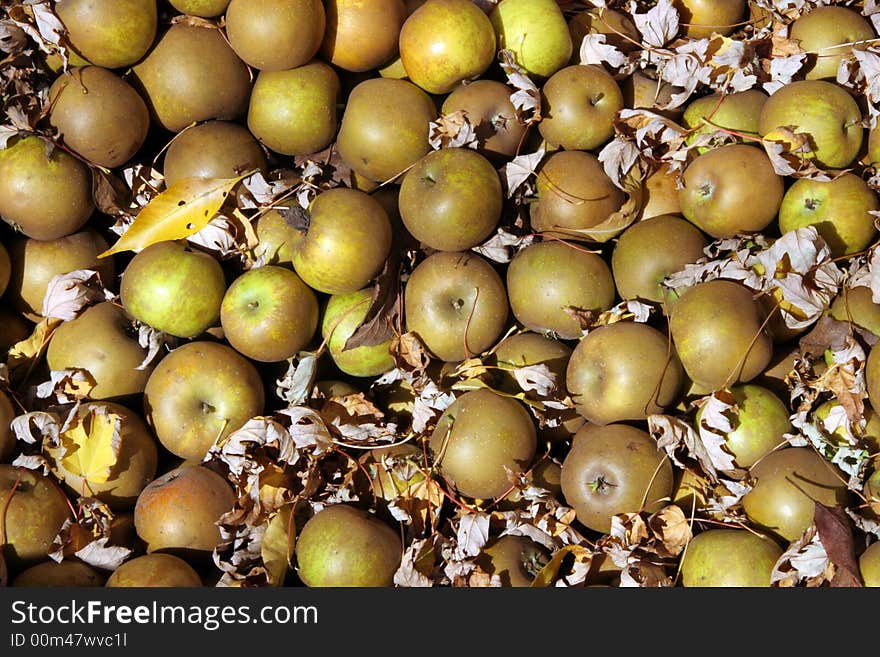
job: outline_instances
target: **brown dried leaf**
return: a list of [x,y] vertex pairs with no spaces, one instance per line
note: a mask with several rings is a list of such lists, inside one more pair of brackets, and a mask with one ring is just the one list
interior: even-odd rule
[[378,276],[372,290],[371,302],[363,321],[346,341],[343,350],[353,349],[362,346],[375,346],[391,340],[399,331],[402,309],[401,280],[402,268],[398,258],[389,258],[385,263],[382,271]]
[[829,507],[816,500],[814,519],[818,534],[830,561],[835,567],[835,572],[831,582],[831,587],[860,587],[864,586],[855,552],[855,546],[852,528],[849,518],[841,506]]
[[[560,580],[569,586],[575,583],[574,579],[580,579],[580,583],[584,581],[591,565],[594,554],[587,548],[581,545],[573,544],[562,547],[555,552],[550,560],[537,574],[532,582],[531,586],[535,588],[555,587]],[[577,574],[576,578],[569,579],[573,574]],[[567,568],[563,572],[563,566]]]
[[657,541],[653,548],[661,557],[675,557],[681,554],[693,536],[692,530],[688,519],[681,508],[676,505],[668,505],[649,517],[647,524]]
[[294,514],[295,504],[290,504],[281,508],[270,520],[260,546],[262,562],[267,572],[269,583],[275,586],[282,585],[287,574],[292,568],[291,561],[294,553],[295,539],[297,533]]

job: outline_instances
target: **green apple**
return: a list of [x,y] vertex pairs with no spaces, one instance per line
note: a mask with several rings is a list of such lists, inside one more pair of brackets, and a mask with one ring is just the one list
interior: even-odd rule
[[813,225],[828,245],[834,258],[859,253],[869,246],[877,233],[874,215],[869,214],[880,209],[880,203],[876,194],[860,176],[847,172],[828,182],[803,178],[795,181],[785,193],[779,211],[778,220],[781,233]]
[[856,11],[850,8],[841,6],[820,6],[799,15],[789,26],[789,38],[799,42],[800,47],[812,55],[806,70],[806,80],[825,79],[835,80],[840,63],[856,48],[864,50],[869,44],[863,42],[877,38],[870,23]]
[[330,294],[339,294],[362,289],[380,272],[390,252],[392,238],[390,221],[382,205],[368,194],[359,190],[340,187],[321,192],[309,206],[310,220],[307,232],[297,246],[293,261],[295,270],[306,284],[318,291]]
[[169,0],[169,4],[179,11],[185,14],[206,18],[210,18],[218,16],[224,13],[229,4],[229,0]]
[[135,255],[123,271],[120,289],[120,300],[126,311],[134,318],[158,330],[177,337],[191,338],[199,335],[218,322],[222,300],[226,290],[225,276],[219,262],[208,254],[190,249],[184,242],[163,241],[148,246]]
[[[744,384],[730,387],[738,409],[732,430],[725,437],[726,448],[733,454],[737,467],[749,468],[770,452],[786,442],[783,435],[792,431],[787,405],[769,389],[753,384]],[[703,414],[704,407],[700,407],[695,417],[695,423],[699,427]]]
[[573,65],[564,67],[552,75],[542,87],[543,120],[538,124],[540,134],[549,142],[567,150],[593,150],[605,144],[614,134],[613,122],[618,112],[624,108],[624,99],[616,80],[600,65]]
[[[691,131],[687,143],[692,143],[700,134],[710,134],[721,128],[733,131],[757,136],[759,132],[759,121],[761,110],[768,97],[766,93],[758,89],[750,89],[745,91],[726,94],[716,93],[701,97],[689,103],[683,114],[682,121],[684,127]],[[708,146],[697,148],[697,153],[704,153],[712,148]],[[712,125],[704,121],[711,121]]]
[[446,94],[462,82],[480,77],[494,61],[496,50],[496,39],[492,25],[485,13],[469,0],[429,0],[409,15],[401,29],[399,39],[400,58],[410,80],[431,94]]
[[685,378],[682,366],[665,333],[649,325],[635,322],[619,322],[594,329],[577,343],[568,364],[566,375],[567,389],[579,413],[594,425],[605,425],[616,422],[645,420],[648,415],[664,412],[665,408],[675,406],[684,391]]
[[418,264],[408,280],[404,292],[404,311],[407,329],[416,333],[430,352],[443,361],[456,362],[485,351],[501,336],[507,324],[509,309],[507,294],[504,283],[497,271],[482,257],[474,253],[436,252]]
[[746,0],[673,0],[672,4],[678,10],[681,24],[684,28],[684,36],[697,39],[710,37],[714,34],[728,35],[738,28],[744,16],[746,8]]
[[696,226],[677,215],[660,215],[634,223],[619,236],[612,252],[611,264],[616,288],[622,299],[638,299],[660,304],[670,293],[661,284],[667,276],[704,257],[707,240]]
[[395,361],[389,350],[391,339],[374,345],[366,345],[345,349],[345,344],[363,322],[370,307],[372,298],[372,287],[353,292],[331,296],[325,307],[321,327],[323,339],[327,342],[327,347],[334,362],[341,371],[352,376],[363,377],[373,377],[393,369]]
[[293,260],[297,246],[305,235],[278,211],[273,209],[259,216],[254,223],[254,227],[258,240],[258,244],[254,250],[255,256],[264,258],[266,264],[277,265],[293,268]]
[[859,557],[859,567],[862,578],[866,587],[880,587],[880,542],[874,541]]
[[501,0],[491,11],[490,18],[495,31],[499,48],[507,49],[513,52],[517,63],[530,75],[540,78],[548,78],[568,63],[574,48],[567,22],[558,3],[554,0]]
[[470,148],[444,148],[431,152],[414,165],[402,180],[398,202],[401,218],[407,230],[425,245],[436,250],[449,251],[463,251],[478,245],[491,235],[500,220],[504,199],[501,181],[493,165],[483,156]]
[[807,528],[813,524],[816,502],[832,507],[838,505],[846,506],[849,502],[849,492],[847,488],[845,475],[834,465],[821,456],[811,447],[788,447],[768,453],[750,468],[750,473],[756,484],[742,499],[742,508],[755,527],[760,528],[785,541],[790,542],[797,540]]
[[533,419],[521,402],[513,398],[500,395],[488,389],[467,391],[455,400],[441,415],[428,443],[435,467],[453,482],[457,491],[466,496],[481,499],[490,499],[505,495],[513,486],[508,473],[522,473],[528,469],[534,458],[537,444],[536,431]]
[[334,68],[318,59],[296,68],[280,71],[261,71],[256,80],[251,94],[247,121],[249,129],[258,140],[270,149],[283,155],[307,155],[321,151],[333,141],[338,127],[337,112],[337,100],[340,93],[340,80]]
[[119,398],[142,393],[152,369],[151,365],[138,369],[147,356],[147,350],[141,347],[132,331],[131,323],[124,310],[114,302],[106,301],[88,308],[76,318],[62,323],[52,334],[46,353],[46,362],[51,370],[59,371],[70,368],[86,370],[95,382],[95,387],[89,393],[90,398],[95,400]]
[[[783,178],[776,173],[769,158],[763,149],[751,145],[731,144],[712,149],[694,159],[686,168],[678,192],[682,215],[704,232],[715,238],[726,238],[741,234],[764,230],[776,218],[784,193]],[[749,203],[743,202],[748,197]]]
[[692,381],[711,391],[738,382],[747,382],[759,375],[769,364],[773,353],[773,343],[763,326],[764,316],[750,289],[736,281],[718,279],[699,283],[687,289],[671,308],[669,323],[671,336],[686,372]]
[[158,19],[157,2],[139,0],[58,0],[53,8],[65,29],[65,36],[74,50],[92,64],[110,69],[127,67],[137,63],[148,51],[156,38]]
[[299,67],[310,61],[318,52],[324,37],[326,25],[326,14],[322,0],[231,0],[225,14],[226,35],[232,48],[241,59],[251,66],[262,71],[279,71]]
[[315,588],[332,587],[390,587],[402,557],[402,544],[397,532],[372,514],[347,504],[333,504],[320,510],[306,522],[296,540],[295,551],[297,573],[306,586]]
[[466,117],[477,133],[479,142],[478,151],[491,158],[501,160],[515,156],[522,144],[527,128],[517,117],[517,112],[511,100],[512,89],[506,84],[497,80],[479,79],[468,84],[459,86],[448,95],[441,106],[441,114],[448,115],[460,111],[465,112]]
[[814,159],[819,166],[834,169],[848,168],[860,152],[864,135],[861,111],[857,103],[847,90],[835,83],[822,80],[798,80],[785,85],[772,95],[763,106],[759,121],[760,135],[770,140],[786,141],[785,137],[778,135],[778,128],[792,127],[796,133],[805,133],[809,136],[808,151],[801,156]]
[[514,315],[523,326],[535,332],[552,332],[564,339],[576,339],[582,335],[581,324],[571,313],[590,312],[597,316],[612,306],[615,299],[615,289],[611,270],[601,256],[560,241],[550,240],[530,245],[518,252],[508,266],[506,280],[509,302]]
[[246,271],[233,281],[223,298],[220,311],[220,319],[226,340],[240,353],[253,360],[264,362],[276,362],[291,358],[308,345],[316,331],[319,311],[316,295],[292,270],[279,266],[268,265]]
[[849,322],[880,337],[880,304],[873,303],[873,294],[871,288],[866,286],[858,286],[856,287],[844,287],[831,304],[830,313],[833,318],[840,321]]
[[322,47],[323,59],[345,71],[364,72],[386,64],[397,56],[400,30],[408,15],[407,5],[401,0],[372,0],[368,3],[361,0],[327,0],[325,4],[326,16],[326,27]]
[[337,139],[338,152],[343,161],[358,174],[369,180],[380,182],[391,181],[403,174],[409,167],[430,151],[429,137],[429,125],[437,116],[437,109],[432,99],[424,90],[407,80],[382,77],[367,79],[357,84],[350,93],[344,110]]
[[155,587],[202,587],[202,580],[196,571],[182,558],[166,553],[152,553],[133,558],[125,562],[113,571],[107,580],[105,587],[109,588],[124,587],[136,587],[140,588]]
[[711,528],[698,533],[688,544],[681,561],[682,584],[686,587],[770,587],[772,573],[777,561],[782,555],[782,548],[772,539],[745,529]]
[[250,419],[262,414],[265,402],[264,388],[258,371],[252,363],[231,347],[221,343],[205,341],[191,341],[178,347],[161,359],[150,376],[144,391],[143,401],[147,421],[164,447],[173,454],[185,459],[201,461],[213,445],[241,427]]

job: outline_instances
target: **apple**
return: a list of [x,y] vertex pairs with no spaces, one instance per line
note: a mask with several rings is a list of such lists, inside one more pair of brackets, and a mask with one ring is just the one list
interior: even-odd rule
[[459,397],[444,411],[431,435],[428,446],[435,468],[452,482],[460,494],[477,499],[490,499],[504,496],[513,486],[509,473],[522,473],[528,469],[534,458],[537,446],[536,429],[531,416],[519,400],[497,394],[486,388],[466,392]]
[[754,486],[742,499],[743,510],[753,525],[787,542],[795,541],[813,524],[816,502],[829,506],[847,505],[849,498],[845,475],[834,465],[815,452],[812,447],[787,447],[769,453],[750,468],[750,474],[755,482]]
[[873,294],[869,286],[858,286],[856,287],[844,287],[831,304],[830,311],[831,316],[836,320],[848,322],[880,337],[880,304],[873,303]]
[[42,587],[58,588],[83,587],[96,587],[103,586],[105,582],[105,576],[87,564],[75,558],[67,557],[59,563],[53,560],[43,562],[30,567],[19,573],[9,585],[13,587],[27,587],[31,588]]
[[623,205],[625,197],[622,191],[616,187],[607,175],[597,157],[590,152],[564,150],[553,153],[544,160],[537,173],[537,201],[529,205],[531,227],[536,231],[551,236],[579,240],[578,230],[593,227],[605,221]]
[[68,462],[65,458],[67,449],[63,438],[59,447],[46,449],[54,473],[73,495],[83,495],[96,498],[115,510],[132,510],[139,494],[154,479],[158,465],[158,450],[155,440],[141,417],[127,407],[111,402],[90,402],[80,405],[74,413],[87,432],[95,431],[98,423],[112,428],[118,420],[118,456],[106,481],[97,481],[81,471],[79,458]]
[[591,34],[601,34],[605,36],[605,42],[613,46],[625,54],[640,48],[641,37],[629,15],[621,11],[604,7],[593,7],[581,11],[572,15],[568,20],[568,25],[573,47],[570,63],[580,63],[580,49],[585,37]]
[[165,152],[163,170],[166,184],[169,188],[182,180],[188,178],[223,179],[234,178],[254,170],[265,172],[267,168],[266,156],[254,136],[245,128],[233,122],[215,120],[195,125],[184,130],[176,135]]
[[507,534],[491,541],[484,546],[479,555],[475,558],[475,562],[488,574],[498,576],[503,587],[530,587],[536,576],[549,561],[550,557],[546,548],[527,537]]
[[490,17],[500,49],[510,50],[514,55],[515,61],[530,75],[539,79],[550,77],[569,62],[574,48],[566,19],[558,3],[554,0],[502,0],[491,9]]
[[543,118],[538,124],[539,133],[549,142],[567,150],[592,150],[604,145],[614,134],[613,122],[618,112],[625,107],[623,95],[617,82],[603,67],[596,65],[570,65],[556,72],[546,81],[541,89]]
[[337,110],[337,99],[340,93],[340,78],[331,66],[318,59],[294,68],[280,71],[261,71],[257,77],[251,94],[247,121],[249,130],[264,145],[277,153],[288,155],[306,155],[318,152],[330,145],[336,135],[338,125]]
[[436,252],[418,264],[407,282],[404,291],[404,311],[407,330],[415,332],[432,355],[444,361],[457,362],[488,349],[501,335],[506,325],[509,309],[506,289],[500,276],[486,260],[474,253]]
[[106,168],[118,167],[129,161],[141,147],[146,139],[150,120],[148,108],[142,98],[128,82],[111,71],[97,66],[88,66],[67,71],[58,77],[49,89],[49,122],[56,129],[64,144],[87,160]]
[[258,239],[258,243],[254,250],[255,257],[264,258],[265,264],[281,266],[293,269],[293,261],[296,250],[304,235],[299,229],[277,210],[273,209],[258,216],[253,224]]
[[841,61],[851,55],[853,49],[864,50],[869,44],[863,42],[877,39],[874,30],[869,22],[855,10],[842,6],[820,6],[799,15],[789,26],[789,38],[798,42],[801,48],[811,54],[806,71],[806,80],[826,79],[835,80]]
[[681,215],[681,207],[678,194],[677,177],[670,170],[668,163],[663,163],[651,172],[643,182],[642,191],[642,198],[643,204],[640,216],[642,220],[665,215]]
[[125,562],[114,570],[107,580],[105,586],[109,588],[124,587],[160,587],[164,588],[173,587],[202,587],[202,580],[196,571],[183,559],[172,554],[160,553],[153,553],[136,557]]
[[144,248],[133,257],[123,271],[120,287],[120,301],[127,313],[139,321],[167,334],[182,338],[194,338],[219,322],[221,303],[226,291],[225,275],[218,261],[209,254],[190,248],[184,241],[161,241]]
[[399,38],[399,52],[404,69],[412,82],[433,95],[447,93],[464,81],[475,79],[483,74],[493,62],[496,54],[496,39],[492,24],[486,14],[470,0],[428,0],[407,17],[401,28]]
[[847,172],[828,182],[803,178],[795,181],[786,191],[779,209],[778,219],[780,232],[784,233],[812,225],[830,248],[832,256],[836,258],[861,252],[871,244],[877,233],[874,213],[880,208],[880,203],[876,194],[860,176]]
[[347,504],[332,504],[317,512],[306,522],[297,538],[295,548],[296,570],[305,586],[316,588],[331,587],[391,587],[402,556],[402,543],[396,531],[373,515]]
[[169,0],[169,4],[182,13],[189,15],[205,18],[210,18],[218,16],[224,13],[229,4],[229,0]]
[[712,528],[700,532],[688,543],[681,561],[681,575],[683,587],[770,587],[772,573],[778,560],[782,555],[782,548],[772,539],[745,529]]
[[331,296],[326,305],[321,324],[321,332],[333,361],[342,372],[357,377],[373,377],[395,368],[396,362],[390,351],[391,339],[372,345],[366,345],[345,349],[345,344],[363,322],[371,305],[373,289],[367,288],[355,292]]
[[696,39],[710,37],[714,34],[725,36],[735,31],[740,25],[746,9],[746,0],[673,0],[672,4],[678,10],[685,37]]
[[426,155],[411,168],[402,179],[398,203],[401,218],[407,230],[427,247],[442,251],[463,251],[478,245],[491,235],[500,220],[504,197],[501,182],[495,168],[484,156],[468,148],[442,148]]
[[643,70],[637,70],[619,81],[620,90],[623,96],[625,107],[633,109],[645,109],[674,121],[680,123],[683,112],[681,107],[665,109],[660,108],[671,103],[674,95],[683,92],[683,88],[675,86],[664,80],[656,78],[656,74]]
[[564,242],[551,240],[532,244],[518,252],[508,266],[506,277],[507,292],[513,314],[522,325],[535,332],[551,332],[564,339],[578,339],[582,333],[580,322],[571,314],[588,312],[596,316],[613,306],[615,291],[611,270],[601,256]]
[[226,339],[233,348],[250,359],[263,362],[276,362],[291,358],[307,346],[317,330],[319,310],[316,295],[293,271],[279,266],[268,265],[246,271],[233,281],[227,290],[221,303],[220,320]]
[[662,412],[677,403],[684,390],[684,372],[668,336],[654,327],[639,323],[623,321],[594,329],[578,342],[568,363],[566,375],[567,389],[578,411],[590,422],[597,425],[605,425],[615,422],[646,419],[648,415]]
[[739,382],[747,382],[759,375],[769,365],[773,352],[772,340],[763,327],[763,314],[751,291],[740,283],[731,280],[717,279],[688,287],[671,308],[669,319],[669,329],[683,367],[691,380],[711,391]]
[[47,142],[35,135],[22,138],[12,138],[5,149],[0,149],[0,217],[28,237],[39,240],[53,240],[65,237],[81,229],[92,214],[95,206],[92,197],[92,178],[89,169],[79,160],[60,149],[49,149]]
[[621,233],[612,251],[611,266],[615,285],[620,296],[624,299],[635,299],[656,303],[663,303],[670,292],[660,284],[669,276],[705,256],[704,250],[708,243],[703,233],[691,223],[676,215],[661,215],[635,223]]
[[[730,391],[734,398],[737,410],[732,430],[725,435],[725,448],[734,456],[736,466],[742,468],[750,468],[772,451],[785,444],[784,434],[790,433],[792,429],[786,404],[770,390],[758,385],[750,383],[730,387]],[[695,424],[699,427],[705,407],[700,407],[695,417]]]
[[214,444],[242,426],[247,420],[262,414],[265,402],[263,385],[259,373],[254,365],[231,347],[220,343],[204,341],[186,342],[172,351],[157,364],[146,384],[143,399],[146,419],[164,447],[181,458],[201,461]]
[[[558,339],[530,331],[526,331],[506,337],[494,350],[495,362],[501,367],[519,368],[542,364],[550,370],[558,390],[565,391],[566,370],[572,351],[571,347]],[[503,368],[499,373],[500,382],[499,387],[503,391],[515,394],[521,390],[512,374]]]
[[148,553],[161,552],[181,556],[203,557],[209,555],[220,542],[221,538],[220,530],[216,523],[222,515],[232,510],[236,499],[232,488],[223,476],[204,466],[193,464],[178,467],[153,480],[138,497],[134,511],[134,519],[137,535],[145,544]]
[[[689,130],[688,143],[692,143],[699,135],[712,133],[724,129],[743,134],[758,136],[760,114],[768,95],[758,88],[725,94],[715,93],[700,97],[688,104],[682,116],[682,126]],[[697,149],[700,154],[711,150],[711,146],[704,146]]]
[[77,53],[93,64],[111,69],[129,67],[139,61],[147,52],[153,43],[157,32],[158,14],[156,2],[140,0],[59,0],[55,3],[54,10],[66,30],[66,38]]
[[880,587],[880,542],[875,541],[863,551],[859,558],[858,564],[861,576],[866,587]]
[[624,424],[594,425],[588,423],[576,433],[562,466],[561,482],[562,492],[566,503],[575,510],[578,522],[592,530],[604,533],[610,532],[612,516],[620,514],[645,511],[650,513],[659,510],[671,496],[673,488],[673,472],[671,463],[665,453],[658,448],[657,443],[649,434],[641,429]]
[[364,178],[378,182],[393,181],[429,151],[429,123],[435,119],[438,111],[430,96],[410,81],[390,78],[372,78],[358,83],[351,91],[344,109],[336,142],[339,155],[347,165]]
[[149,365],[139,369],[149,353],[138,342],[131,323],[122,308],[113,302],[107,301],[89,307],[75,319],[66,321],[56,328],[51,337],[46,353],[46,361],[50,370],[81,369],[86,370],[96,384],[88,395],[94,400],[121,398],[142,393],[153,368]]
[[225,13],[226,34],[232,48],[241,59],[249,65],[262,71],[279,71],[299,67],[311,60],[318,52],[323,41],[326,24],[326,15],[323,3],[319,0],[231,0]]
[[390,221],[382,205],[367,193],[354,189],[338,187],[319,193],[309,208],[309,225],[304,237],[297,245],[293,260],[294,268],[302,280],[313,289],[329,294],[341,294],[362,289],[380,272],[390,252],[392,238]]
[[397,56],[400,30],[409,13],[403,0],[374,0],[370,2],[359,0],[327,0],[325,4],[326,16],[326,26],[321,51],[325,59],[331,64],[347,71],[364,72],[386,64]]
[[132,68],[132,81],[150,107],[153,124],[176,133],[194,123],[213,119],[230,120],[239,118],[246,113],[251,87],[249,68],[236,54],[221,31],[213,26],[197,26],[182,21],[172,25],[160,37],[147,55]]
[[[686,167],[679,192],[679,199],[683,216],[710,236],[717,238],[732,237],[740,233],[758,232],[764,229],[775,219],[784,194],[783,178],[776,173],[769,158],[763,150],[751,145],[731,144],[712,149],[696,158]],[[745,198],[751,199],[747,205],[741,201]]]
[[9,253],[11,264],[11,276],[6,293],[6,298],[11,306],[33,322],[41,320],[43,303],[49,283],[57,275],[85,269],[97,271],[104,286],[112,291],[116,288],[116,267],[113,258],[102,259],[97,256],[109,247],[103,236],[89,227],[69,235],[49,240],[41,240],[19,237],[9,243]]
[[506,158],[515,156],[525,137],[527,128],[518,118],[517,112],[510,98],[513,92],[509,86],[499,81],[484,78],[456,87],[445,99],[441,107],[441,114],[448,115],[462,110],[475,131],[480,144],[476,150],[491,159],[501,161]]
[[[761,110],[759,129],[761,136],[775,141],[777,128],[792,127],[795,133],[806,133],[809,138],[807,150],[800,156],[814,160],[819,166],[834,169],[845,169],[855,160],[860,151],[864,135],[861,111],[857,103],[847,90],[835,83],[822,80],[797,80],[783,86],[768,99]],[[779,140],[786,141],[783,135]]]
[[0,465],[0,499],[4,500],[4,506],[0,515],[0,533],[5,537],[5,543],[2,547],[3,556],[12,573],[46,559],[52,550],[52,543],[65,521],[71,517],[71,505],[59,485],[49,476],[36,471],[9,465]]

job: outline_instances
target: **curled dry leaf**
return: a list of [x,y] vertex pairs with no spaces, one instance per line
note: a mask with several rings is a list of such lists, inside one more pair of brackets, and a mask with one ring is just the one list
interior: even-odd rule
[[47,286],[42,305],[42,317],[67,321],[75,319],[86,307],[99,302],[115,299],[115,295],[105,288],[101,280],[100,273],[94,270],[82,269],[53,276]]
[[96,381],[88,371],[83,369],[67,369],[58,371],[50,371],[50,380],[36,386],[35,393],[37,398],[44,399],[53,398],[60,404],[80,402],[87,399],[96,385]]

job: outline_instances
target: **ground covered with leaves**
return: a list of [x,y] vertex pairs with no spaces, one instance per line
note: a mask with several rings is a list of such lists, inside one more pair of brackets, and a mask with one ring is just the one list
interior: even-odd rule
[[[578,426],[574,400],[547,364],[515,365],[497,360],[494,347],[459,362],[441,362],[408,327],[402,307],[409,275],[432,252],[405,236],[373,284],[369,311],[347,346],[375,345],[389,340],[396,367],[373,379],[348,378],[333,366],[325,341],[260,371],[268,382],[266,411],[228,434],[206,453],[203,465],[224,475],[234,489],[236,505],[218,520],[222,538],[204,581],[225,586],[298,585],[294,547],[298,530],[317,510],[340,502],[362,507],[399,530],[403,548],[395,586],[500,586],[505,582],[483,560],[484,549],[504,535],[527,537],[536,546],[525,568],[536,586],[678,586],[682,556],[695,535],[718,526],[759,532],[741,502],[755,484],[748,468],[739,467],[725,443],[741,412],[731,388],[683,390],[677,403],[631,424],[647,431],[674,466],[676,491],[653,509],[615,515],[606,534],[581,525],[559,486],[559,474]],[[533,230],[529,217],[541,165],[557,149],[533,136],[543,118],[540,83],[527,76],[508,50],[499,50],[495,71],[508,84],[518,120],[530,130],[519,153],[497,167],[506,197],[503,218],[493,237],[471,250],[503,272],[518,251],[548,239],[610,257],[619,235],[644,217],[652,174],[678,179],[700,151],[742,141],[761,147],[787,185],[797,179],[833,180],[843,172],[822,168],[809,155],[811,136],[786,129],[758,137],[702,123],[700,132],[682,126],[681,111],[697,97],[758,89],[770,94],[803,77],[812,55],[789,36],[791,22],[818,6],[837,4],[853,8],[880,32],[880,5],[873,1],[835,3],[818,0],[756,0],[741,25],[727,36],[683,37],[684,21],[670,1],[560,2],[568,18],[590,9],[613,9],[630,17],[639,39],[588,33],[575,48],[577,62],[604,67],[622,84],[640,74],[659,90],[651,102],[617,112],[613,137],[594,151],[606,174],[626,196],[619,209],[595,227],[547,236]],[[879,502],[866,484],[875,472],[880,434],[870,402],[866,364],[878,334],[850,318],[831,315],[831,304],[855,288],[867,288],[874,304],[880,304],[880,252],[876,246],[837,258],[814,226],[781,234],[774,229],[710,241],[702,258],[662,281],[671,295],[716,278],[737,281],[772,304],[776,334],[774,364],[755,381],[773,389],[788,406],[791,426],[782,446],[812,449],[835,467],[850,499],[848,505],[816,505],[814,522],[798,539],[786,543],[770,578],[773,586],[862,586],[857,556],[880,538]],[[269,169],[230,179],[195,179],[167,186],[162,173],[162,155],[174,135],[156,130],[133,161],[115,170],[88,164],[97,211],[89,224],[110,237],[119,273],[134,252],[162,240],[183,240],[219,259],[229,271],[244,272],[278,259],[258,237],[254,221],[274,208],[294,227],[308,229],[309,204],[325,190],[362,185],[332,145],[323,152],[291,158],[268,152]],[[15,404],[15,452],[6,462],[57,477],[58,463],[95,483],[111,480],[118,464],[121,416],[102,406],[80,413],[96,382],[85,369],[50,371],[44,358],[53,333],[96,303],[118,300],[116,281],[103,281],[95,270],[77,270],[52,279],[38,319],[8,346],[0,367],[0,386]],[[509,491],[491,500],[466,497],[441,472],[428,444],[442,413],[462,394],[484,388],[518,401],[533,417],[539,440],[534,462],[520,472],[509,472]],[[40,135],[48,148],[68,149],[48,123],[49,56],[66,63],[70,43],[51,2],[5,2],[0,27],[1,147],[25,134]],[[111,509],[86,491],[70,496],[71,512],[46,558],[80,560],[106,573],[145,550],[133,532],[116,531],[132,514]],[[835,82],[858,99],[866,136],[880,117],[880,41],[857,44],[842,60]],[[667,330],[663,304],[619,297],[602,313],[569,308],[582,333],[569,346],[601,327],[620,322],[644,323]],[[483,137],[464,112],[440,114],[425,132],[432,148],[481,147]],[[152,367],[183,342],[132,319],[131,327],[146,355],[140,368]],[[864,158],[849,168],[878,193],[880,173]],[[223,23],[165,13],[162,18],[214,28]],[[330,379],[349,383],[342,393],[321,383]],[[525,331],[512,320],[502,338]],[[160,461],[166,470],[180,462],[166,453]],[[217,327],[200,339],[224,341]],[[13,240],[13,229],[4,227],[3,241]]]

